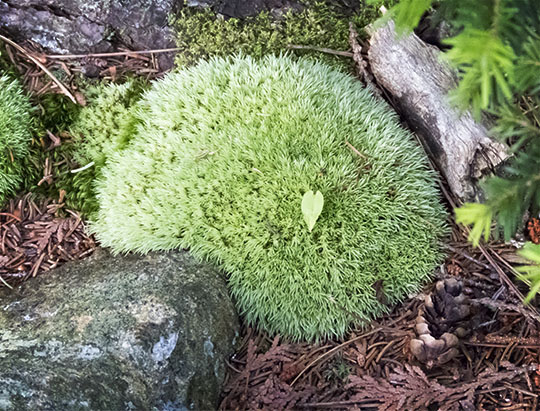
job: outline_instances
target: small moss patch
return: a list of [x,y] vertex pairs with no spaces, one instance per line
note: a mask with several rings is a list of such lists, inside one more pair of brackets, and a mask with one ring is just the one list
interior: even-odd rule
[[[240,20],[235,18],[226,19],[218,17],[209,9],[185,8],[173,24],[177,34],[177,45],[182,49],[178,54],[176,61],[179,66],[191,65],[202,59],[212,56],[224,56],[240,52],[256,57],[286,51],[289,44],[323,47],[338,50],[348,50],[349,21],[353,22],[359,30],[380,16],[377,7],[373,5],[363,5],[353,13],[347,13],[344,9],[325,2],[311,2],[303,11],[290,11],[278,18],[271,16],[268,12],[264,12],[255,17]],[[348,71],[351,67],[350,59],[308,50],[296,51],[297,55],[314,56],[336,68]]]
[[34,121],[31,113],[33,109],[19,82],[11,77],[0,72],[0,206],[19,189],[22,183],[25,169],[24,162],[29,153],[29,149],[32,139],[32,134],[34,127]]
[[104,84],[91,87],[85,92],[89,104],[80,111],[69,128],[70,132],[74,139],[73,156],[78,166],[80,171],[71,174],[71,178],[65,179],[72,189],[67,195],[68,201],[87,216],[97,210],[97,203],[94,190],[94,181],[101,176],[101,169],[111,154],[125,148],[134,133],[137,121],[134,108],[146,86],[144,81],[130,80],[123,84]]

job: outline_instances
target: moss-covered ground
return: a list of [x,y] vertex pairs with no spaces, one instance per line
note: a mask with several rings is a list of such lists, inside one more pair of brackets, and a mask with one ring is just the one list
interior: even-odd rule
[[[289,44],[316,47],[321,47],[337,50],[348,50],[349,21],[353,23],[359,32],[379,16],[378,6],[365,4],[362,0],[354,7],[345,7],[342,2],[307,0],[304,10],[290,10],[280,16],[266,12],[246,19],[224,18],[215,14],[212,10],[192,7],[185,8],[173,20],[178,45],[181,49],[176,58],[178,68],[193,64],[210,56],[223,56],[240,53],[261,57],[267,54],[277,54],[289,51]],[[77,192],[77,188],[86,183],[88,173],[73,174],[69,171],[81,166],[76,161],[76,144],[67,131],[76,119],[81,108],[61,94],[46,94],[38,97],[32,97],[32,103],[38,108],[35,112],[36,131],[27,160],[26,173],[23,184],[23,191],[30,191],[46,197],[58,198],[60,191],[65,191],[68,206],[81,212],[84,204]],[[348,58],[307,49],[291,51],[292,55],[313,57],[343,71],[352,71],[352,61]],[[0,43],[0,71],[17,77],[19,73],[10,61],[4,48]],[[80,77],[77,87],[83,91],[96,82]],[[62,139],[60,146],[52,148],[47,131]],[[54,73],[62,81],[65,74],[61,69]],[[50,176],[46,180],[46,160],[50,168]],[[396,0],[386,0],[390,4]]]
[[[349,50],[349,22],[353,23],[358,32],[363,33],[363,28],[381,16],[377,6],[360,0],[355,7],[345,7],[334,1],[306,1],[306,7],[301,11],[290,10],[282,15],[276,16],[264,11],[257,16],[244,19],[218,17],[211,9],[185,8],[174,21],[173,25],[177,33],[177,44],[181,49],[176,60],[178,66],[192,65],[201,59],[211,56],[224,56],[240,52],[256,57],[260,57],[266,54],[278,54],[289,50],[288,45],[297,45],[327,48],[337,50]],[[351,59],[310,50],[297,50],[294,54],[313,57],[342,70],[349,71],[353,65]],[[387,0],[385,5],[390,6],[396,0]]]

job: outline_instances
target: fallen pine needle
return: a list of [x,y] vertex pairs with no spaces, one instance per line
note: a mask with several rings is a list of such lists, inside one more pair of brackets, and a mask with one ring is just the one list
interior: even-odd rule
[[67,96],[75,104],[79,104],[71,92],[67,89],[65,85],[61,82],[48,70],[46,66],[28,52],[22,47],[13,41],[2,35],[0,35],[0,40],[4,41],[14,47],[22,53],[29,59],[46,73],[51,79],[55,83],[56,83],[61,90],[63,94]]

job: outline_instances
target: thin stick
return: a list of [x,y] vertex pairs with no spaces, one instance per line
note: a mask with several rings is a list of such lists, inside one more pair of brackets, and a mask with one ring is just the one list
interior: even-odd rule
[[466,253],[457,249],[454,247],[450,245],[445,245],[445,247],[449,249],[449,250],[458,254],[480,266],[486,269],[490,269],[491,268],[489,265],[485,264],[478,260],[472,257]]
[[351,144],[347,141],[345,141],[345,144],[356,154],[362,158],[366,160],[367,160],[367,157],[358,150]]
[[303,374],[315,364],[322,360],[324,358],[336,352],[342,348],[354,342],[383,330],[383,327],[378,328],[371,331],[360,335],[337,346],[323,354],[314,360],[305,367],[296,377],[290,384],[291,388],[296,383]]
[[[476,347],[482,347],[501,348],[505,348],[508,346],[504,344],[488,343],[477,343],[465,341],[464,340],[463,344]],[[521,345],[520,343],[513,348],[524,349],[539,349],[540,345],[526,344]]]
[[93,161],[84,166],[76,169],[71,170],[70,173],[77,173],[85,170],[93,166],[94,166],[95,162]]
[[4,41],[14,47],[22,53],[29,59],[46,73],[52,80],[52,81],[56,83],[61,90],[63,94],[70,98],[73,103],[78,105],[79,104],[75,98],[62,82],[59,81],[47,68],[47,67],[34,57],[22,47],[16,43],[2,35],[0,35],[0,40]]
[[[525,297],[524,296],[510,279],[508,276],[495,261],[486,248],[481,244],[479,244],[479,248],[483,255],[488,260],[491,265],[497,272],[502,283],[509,287],[520,300],[523,301]],[[540,314],[535,307],[529,305],[526,307],[538,317]],[[467,232],[469,232],[469,228],[466,226]]]
[[356,405],[360,404],[364,407],[369,408],[374,408],[380,405],[379,401],[375,403],[371,402],[365,402],[370,400],[360,400],[356,401],[352,400],[346,400],[344,401],[327,402],[299,404],[296,406],[303,408],[322,408],[331,409],[340,408],[341,406]]
[[165,49],[160,49],[137,51],[111,52],[105,53],[76,54],[64,55],[46,55],[46,58],[51,59],[60,59],[58,60],[67,59],[95,58],[102,58],[118,56],[127,56],[135,54],[153,54],[180,51],[182,48],[167,48]]
[[10,289],[13,289],[13,287],[8,284],[2,277],[3,276],[0,276],[0,280],[4,285]]
[[339,56],[352,58],[353,57],[353,53],[351,52],[335,50],[327,48],[316,47],[312,46],[300,45],[294,45],[290,44],[286,47],[290,49],[301,50],[308,50],[320,52],[328,54],[337,55]]

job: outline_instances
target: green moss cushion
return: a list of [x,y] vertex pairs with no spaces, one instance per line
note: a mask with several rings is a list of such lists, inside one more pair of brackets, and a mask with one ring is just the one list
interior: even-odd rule
[[0,206],[11,196],[15,194],[23,179],[24,168],[23,163],[25,158],[29,152],[29,148],[32,138],[33,122],[31,114],[32,108],[28,98],[24,93],[21,85],[10,77],[0,75]]
[[[91,227],[102,243],[117,252],[158,250],[185,247],[200,257],[219,263],[229,274],[230,287],[247,321],[294,339],[310,340],[343,335],[353,323],[368,320],[387,310],[377,289],[389,303],[399,302],[426,282],[441,259],[440,241],[445,232],[445,212],[439,200],[434,177],[423,153],[386,104],[375,99],[357,80],[310,60],[294,61],[287,57],[267,57],[257,61],[247,57],[214,59],[171,75],[154,85],[142,100],[139,116],[142,122],[129,146],[105,165],[98,189],[100,208]],[[324,196],[324,208],[311,233],[308,229],[300,209],[304,192],[319,190]]]
[[86,94],[89,104],[81,110],[71,127],[70,131],[77,141],[78,148],[75,154],[76,159],[82,166],[93,161],[99,169],[104,164],[109,154],[124,147],[134,133],[136,120],[132,109],[139,99],[144,89],[144,83],[130,80],[123,84],[113,84],[94,86],[87,90]]
[[98,205],[95,197],[94,180],[101,176],[101,169],[111,154],[124,148],[135,133],[136,122],[135,107],[146,85],[140,81],[130,80],[123,84],[113,84],[94,86],[85,91],[89,104],[81,110],[71,126],[70,131],[74,138],[75,144],[74,158],[83,170],[78,172],[69,180],[71,187],[66,187],[69,202],[88,217],[97,211]]

